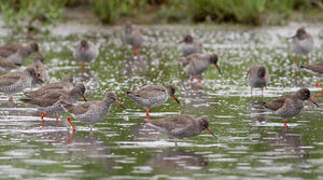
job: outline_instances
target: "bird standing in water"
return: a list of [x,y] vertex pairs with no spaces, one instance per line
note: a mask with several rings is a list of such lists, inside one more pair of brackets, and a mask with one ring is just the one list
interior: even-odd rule
[[129,21],[128,20],[125,24],[124,34],[124,38],[126,43],[132,46],[133,53],[136,57],[137,56],[141,54],[141,47],[144,41],[144,36],[143,38],[142,30],[136,27]]
[[149,119],[150,118],[149,113],[151,109],[151,108],[160,106],[161,105],[165,102],[167,101],[168,97],[172,97],[177,101],[175,102],[180,103],[178,99],[176,98],[175,93],[175,89],[174,87],[170,85],[165,87],[161,85],[146,85],[144,86],[138,90],[133,92],[127,92],[127,96],[131,98],[133,101],[139,105],[143,106],[147,109],[146,113],[146,117]]
[[94,62],[97,57],[99,53],[98,48],[91,42],[87,40],[81,40],[76,48],[74,49],[73,54],[75,59],[81,63],[81,70],[83,73],[84,69],[84,64],[87,64],[89,70],[89,64]]
[[267,102],[263,102],[264,107],[271,110],[277,115],[284,119],[284,127],[287,127],[287,119],[295,116],[300,113],[304,106],[304,101],[307,100],[312,103],[319,107],[319,106],[316,102],[315,103],[311,97],[311,94],[308,88],[302,88],[295,93],[289,94],[282,96],[275,100]]
[[262,92],[262,99],[263,97],[263,88],[266,87],[270,80],[269,72],[267,67],[263,66],[252,66],[248,72],[247,74],[248,82],[248,83],[251,88],[251,96],[252,98],[253,88],[261,88]]
[[214,64],[215,66],[218,70],[221,75],[221,71],[218,64],[218,57],[216,54],[212,53],[208,54],[208,53],[204,54],[192,54],[186,57],[182,57],[178,59],[184,69],[185,72],[191,77],[193,77],[198,80],[199,83],[201,83],[201,79],[199,78],[199,74],[200,75],[207,70],[210,65]]
[[190,115],[176,115],[169,117],[165,118],[156,120],[144,120],[144,123],[149,126],[157,130],[162,133],[166,134],[171,137],[175,137],[175,144],[176,148],[177,146],[176,138],[180,139],[188,137],[191,137],[199,135],[202,131],[207,130],[210,134],[216,138],[218,137],[209,129],[209,127],[208,118],[204,117],[200,118],[196,118]]
[[303,55],[307,56],[307,63],[309,66],[310,62],[310,58],[309,54],[314,48],[314,42],[312,36],[308,33],[306,31],[304,27],[300,27],[302,28],[297,29],[296,33],[292,38],[292,43],[291,45],[293,52],[294,50],[295,56],[293,61],[294,65],[294,76],[296,80],[297,59],[297,56]]

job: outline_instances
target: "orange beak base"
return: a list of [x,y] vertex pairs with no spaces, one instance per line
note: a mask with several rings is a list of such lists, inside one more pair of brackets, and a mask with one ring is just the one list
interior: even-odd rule
[[308,101],[314,104],[318,107],[320,106],[310,97],[309,99],[308,97]]
[[173,95],[174,100],[178,103],[180,104],[180,101],[175,97],[177,96]]
[[82,97],[85,102],[87,102],[87,100],[85,96],[83,95]]
[[126,109],[126,107],[117,100],[114,101],[114,102],[119,105],[123,108]]

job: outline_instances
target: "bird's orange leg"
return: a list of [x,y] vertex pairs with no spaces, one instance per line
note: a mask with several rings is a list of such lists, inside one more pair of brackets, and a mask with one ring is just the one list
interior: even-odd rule
[[134,55],[137,56],[141,54],[141,48],[139,45],[138,47],[134,47],[133,50]]
[[76,130],[71,121],[72,117],[70,116],[68,116],[66,117],[68,122],[71,126],[73,130],[74,133]]
[[194,78],[200,83],[201,83],[201,79],[197,76],[199,75],[194,75]]
[[287,122],[288,124],[287,120],[284,120],[284,128],[287,128],[288,126],[288,125]]
[[310,56],[307,56],[307,62],[309,66],[310,63]]
[[48,115],[47,114],[43,112],[41,112],[41,116],[40,114],[41,118],[42,123],[40,124],[44,125],[44,117]]
[[56,117],[56,125],[58,125],[59,114],[57,112]]
[[296,81],[296,75],[297,61],[297,56],[295,56],[293,61],[294,69],[294,77]]
[[149,113],[151,109],[150,105],[146,112],[146,115],[147,119],[150,119]]
[[317,80],[315,84],[315,87],[319,88],[323,88],[323,86],[320,86],[319,84],[320,80]]

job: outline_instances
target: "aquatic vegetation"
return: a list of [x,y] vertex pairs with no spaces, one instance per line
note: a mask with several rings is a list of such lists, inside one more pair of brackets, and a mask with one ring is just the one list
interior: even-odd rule
[[9,27],[15,32],[23,31],[27,30],[28,31],[37,31],[41,30],[41,26],[56,23],[61,18],[63,3],[60,3],[60,1],[52,0],[27,0],[29,1],[21,0],[10,0],[6,1],[1,1],[0,6],[1,14],[4,19]]

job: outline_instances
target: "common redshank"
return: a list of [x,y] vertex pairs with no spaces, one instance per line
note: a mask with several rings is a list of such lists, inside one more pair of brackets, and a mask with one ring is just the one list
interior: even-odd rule
[[175,93],[175,88],[171,85],[169,85],[165,87],[161,85],[146,85],[144,86],[138,90],[133,92],[127,92],[127,96],[131,98],[134,102],[146,108],[147,108],[146,115],[147,118],[150,118],[149,113],[151,109],[151,108],[160,106],[161,105],[167,100],[169,96],[173,97],[176,101],[178,103],[180,103],[178,99],[176,98]]
[[314,42],[312,36],[308,33],[306,32],[305,27],[300,27],[302,28],[297,29],[296,33],[292,38],[292,43],[291,45],[292,49],[295,53],[294,62],[293,60],[294,66],[294,76],[296,80],[297,57],[298,56],[304,55],[307,56],[307,60],[308,66],[310,63],[310,58],[309,53],[313,50],[314,46]]
[[40,78],[44,81],[48,80],[49,76],[48,78],[48,69],[46,65],[44,63],[45,60],[43,56],[40,55],[36,56],[32,63],[27,67],[31,67],[34,68],[36,72],[40,74]]
[[73,76],[71,75],[66,75],[62,78],[64,79],[60,82],[56,82],[47,84],[38,89],[37,90],[24,92],[25,95],[29,97],[37,97],[42,96],[50,91],[62,90],[66,91],[70,91],[74,87],[73,82]]
[[203,53],[203,47],[201,43],[196,40],[194,40],[194,38],[190,35],[185,35],[183,39],[180,43],[184,43],[180,46],[180,48],[184,57],[188,56],[192,54],[199,53]]
[[81,68],[83,72],[85,62],[88,66],[89,64],[94,62],[97,57],[99,53],[98,47],[97,47],[91,42],[87,40],[81,40],[78,45],[74,50],[73,54],[75,59],[81,63]]
[[0,57],[6,58],[9,61],[15,63],[21,64],[23,61],[25,59],[31,54],[35,52],[39,54],[39,47],[37,43],[35,42],[33,42],[24,47],[22,44],[15,43],[11,43],[0,46]]
[[26,88],[31,86],[33,81],[37,83],[43,83],[43,82],[40,78],[40,74],[36,73],[35,69],[31,68],[26,68],[25,70],[21,71],[9,72],[5,74],[0,76],[0,92],[2,92],[8,95],[9,97],[9,101],[12,103],[13,99],[12,95],[17,94],[15,93],[21,92]]
[[21,100],[25,103],[38,106],[40,111],[41,111],[41,116],[42,124],[44,124],[44,118],[48,113],[52,113],[56,114],[56,123],[58,123],[58,119],[59,113],[64,111],[62,104],[72,104],[76,103],[79,97],[83,97],[84,101],[86,101],[85,95],[85,90],[86,90],[83,84],[79,83],[70,91],[58,90],[54,91],[50,91],[42,96],[35,97],[31,98],[22,98]]
[[191,76],[198,80],[199,84],[201,82],[201,78],[200,80],[199,76],[200,75],[207,70],[210,65],[214,64],[215,66],[218,70],[221,75],[220,67],[219,69],[218,62],[218,57],[216,54],[212,53],[208,53],[204,54],[192,54],[186,57],[182,57],[177,60],[182,64],[185,72],[191,77]]
[[263,96],[263,88],[266,87],[270,80],[270,77],[269,72],[267,67],[263,66],[252,66],[248,72],[247,73],[248,83],[251,88],[251,96],[252,98],[253,88],[261,88],[262,92],[262,98]]
[[129,21],[128,20],[125,24],[124,34],[124,38],[126,43],[132,46],[133,54],[136,56],[141,54],[141,47],[144,41],[144,38],[141,29],[135,26]]
[[271,110],[277,115],[281,117],[284,121],[284,127],[287,127],[287,119],[295,116],[300,113],[304,106],[303,103],[306,99],[314,104],[318,107],[320,106],[311,98],[311,94],[308,88],[302,88],[299,90],[295,93],[289,94],[282,96],[275,100],[267,102],[263,102],[264,107]]
[[190,115],[174,115],[176,116],[171,116],[166,118],[155,120],[144,120],[144,123],[149,126],[157,130],[162,133],[166,134],[171,137],[175,137],[175,146],[177,146],[176,138],[180,139],[188,137],[192,137],[201,134],[202,131],[207,130],[210,134],[216,138],[218,137],[209,129],[208,117],[197,118]]
[[318,63],[320,64],[304,65],[300,66],[302,70],[303,69],[306,72],[315,76],[319,77],[319,79],[315,84],[315,86],[319,88],[323,88],[323,86],[320,86],[319,83],[320,81],[323,77],[323,63]]
[[117,103],[118,104],[125,109],[126,109],[117,99],[116,95],[114,93],[110,92],[108,92],[103,101],[92,101],[77,105],[70,104],[66,104],[64,105],[65,111],[66,111],[72,114],[72,116],[66,116],[67,120],[70,124],[73,129],[74,132],[76,128],[72,125],[71,120],[73,118],[78,120],[82,122],[90,124],[91,128],[90,128],[92,132],[93,125],[99,121],[103,120],[109,112],[111,104],[113,103]]

